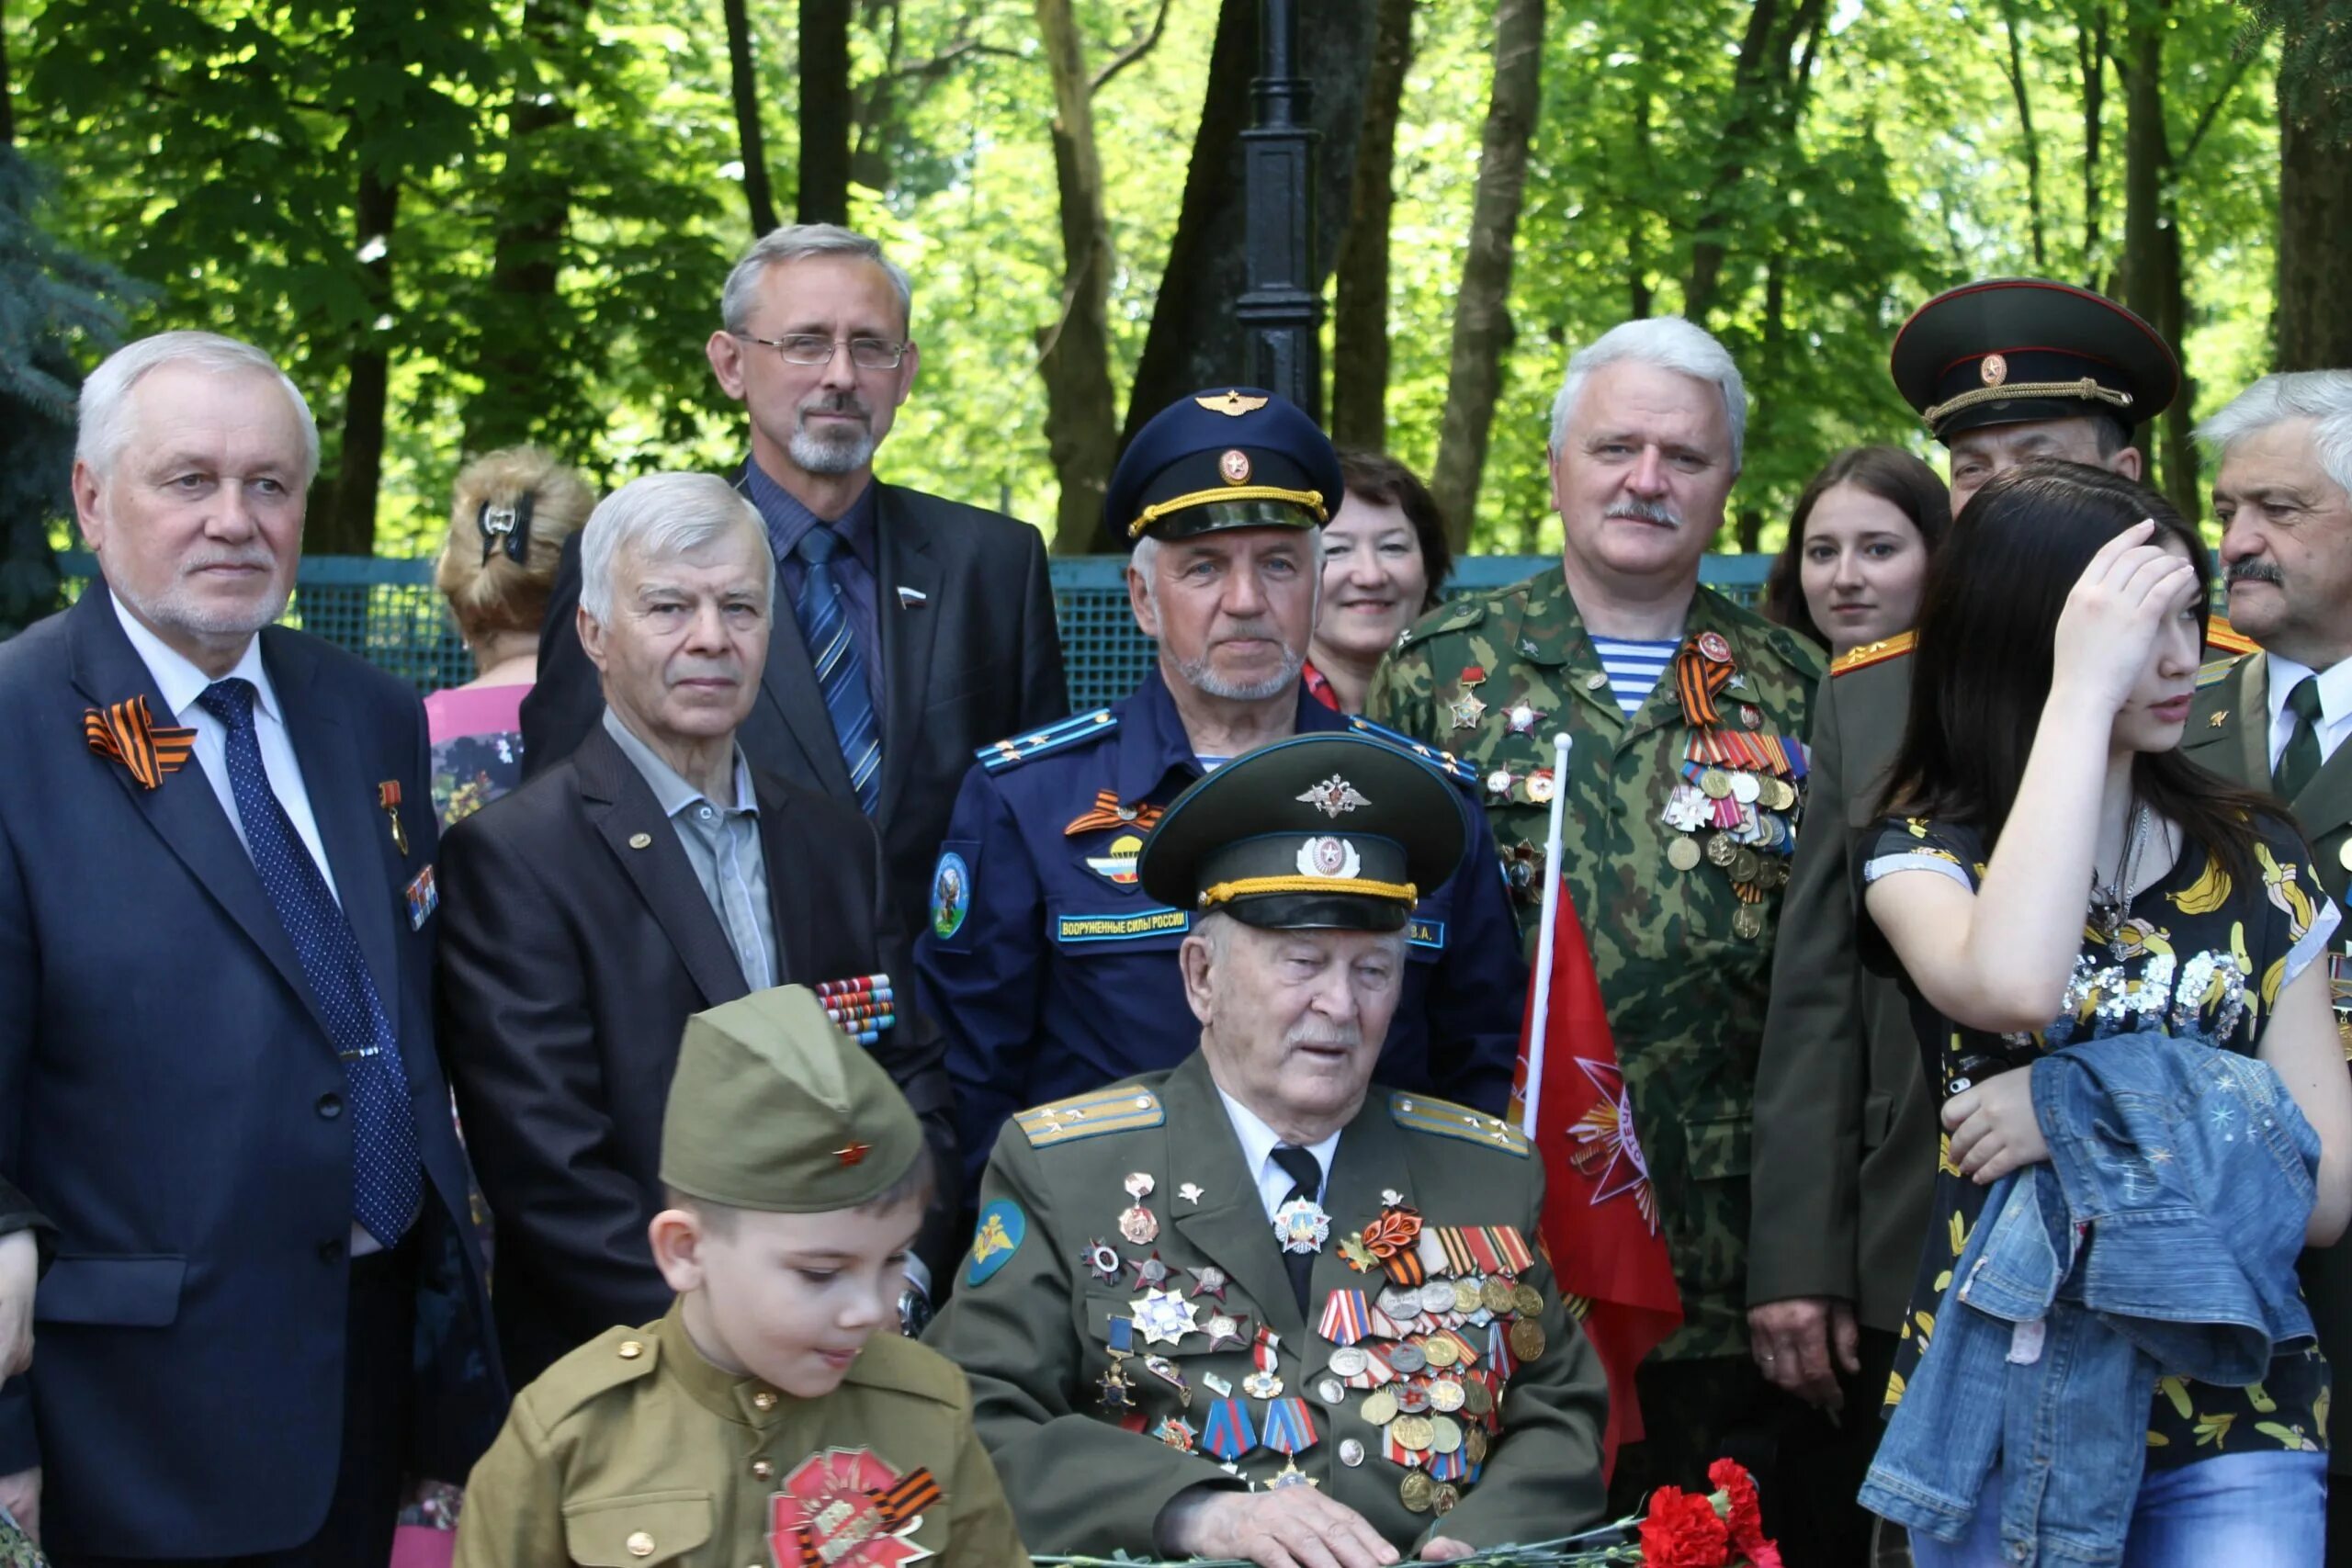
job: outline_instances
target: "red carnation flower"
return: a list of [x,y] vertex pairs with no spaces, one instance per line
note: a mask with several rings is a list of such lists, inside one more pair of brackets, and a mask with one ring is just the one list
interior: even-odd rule
[[1752,1476],[1737,1462],[1728,1459],[1718,1459],[1709,1467],[1708,1479],[1726,1497],[1729,1507],[1727,1529],[1730,1540],[1755,1568],[1781,1568],[1781,1561],[1775,1543],[1764,1537],[1758,1495]]
[[1690,1495],[1669,1485],[1656,1492],[1639,1530],[1645,1568],[1724,1568],[1729,1560],[1731,1542],[1726,1525],[1707,1497]]

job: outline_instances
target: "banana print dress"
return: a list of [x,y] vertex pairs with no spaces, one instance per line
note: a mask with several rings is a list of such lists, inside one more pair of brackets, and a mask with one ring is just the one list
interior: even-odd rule
[[[2293,829],[2267,818],[2257,823],[2257,886],[2239,884],[2201,846],[2188,845],[2169,873],[2136,897],[2111,939],[2087,928],[2061,1015],[2041,1032],[1999,1035],[1958,1027],[1911,992],[1928,1073],[1947,1098],[1962,1062],[1990,1057],[2014,1067],[2077,1042],[2126,1032],[2201,1036],[2219,1047],[2251,1056],[2279,989],[2327,950],[2338,920]],[[2168,1468],[2224,1453],[2326,1448],[2330,1382],[2328,1363],[2314,1347],[2277,1356],[2262,1383],[2231,1389],[2164,1375],[2152,1393],[2147,1460],[2151,1468]],[[1927,1241],[1885,1399],[1890,1410],[1933,1339],[1936,1310],[1988,1194],[1951,1163],[1949,1137],[1940,1134],[1933,1228]],[[1860,873],[1865,885],[1899,871],[1933,870],[1975,889],[1984,875],[1985,852],[1975,829],[1919,818],[1890,818]]]

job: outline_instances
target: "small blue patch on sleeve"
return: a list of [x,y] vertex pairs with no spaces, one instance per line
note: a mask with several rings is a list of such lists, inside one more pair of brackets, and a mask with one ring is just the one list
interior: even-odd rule
[[1026,1218],[1018,1202],[1009,1199],[998,1199],[986,1205],[979,1214],[964,1283],[968,1288],[985,1282],[1008,1263],[1025,1238]]

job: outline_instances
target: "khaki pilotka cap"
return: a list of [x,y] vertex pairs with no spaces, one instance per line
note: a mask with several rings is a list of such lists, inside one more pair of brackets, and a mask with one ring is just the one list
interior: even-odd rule
[[900,1091],[867,1052],[840,1032],[811,989],[792,985],[763,990],[694,1015],[686,1021],[663,1122],[660,1179],[676,1191],[705,1201],[749,1210],[799,1213],[854,1209],[873,1201],[906,1176],[922,1152],[923,1129]]

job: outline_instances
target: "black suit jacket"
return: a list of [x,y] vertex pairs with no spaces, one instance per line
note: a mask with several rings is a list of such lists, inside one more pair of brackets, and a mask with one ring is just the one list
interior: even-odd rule
[[[58,1254],[37,1296],[37,1366],[0,1393],[0,1472],[42,1464],[44,1538],[59,1558],[241,1556],[296,1546],[316,1532],[335,1483],[343,1423],[353,1140],[345,1073],[288,935],[214,791],[194,758],[151,791],[84,744],[84,711],[143,694],[157,724],[173,720],[103,587],[95,582],[75,605],[0,646],[0,1171],[56,1224]],[[494,1434],[504,1409],[465,1169],[432,1036],[431,958],[440,915],[413,919],[405,894],[436,855],[424,715],[413,689],[316,637],[274,626],[259,636],[338,896],[401,1044],[426,1184],[414,1234],[424,1277],[410,1461],[430,1474],[458,1480]],[[406,844],[396,844],[377,795],[381,782],[399,785]]]
[[[930,879],[958,788],[978,749],[1065,716],[1069,705],[1044,542],[1036,530],[1004,515],[876,481],[876,591],[886,699],[881,707],[882,781],[876,813],[895,899],[910,914],[928,908]],[[856,801],[808,655],[786,605],[780,605],[759,700],[738,737],[752,766],[854,806]],[[604,706],[598,679],[576,636],[581,548],[576,534],[565,547],[540,640],[537,685],[521,705],[526,778],[570,756],[596,723]]]
[[[660,1317],[672,1296],[653,1265],[645,1227],[659,1207],[662,1116],[685,1018],[746,994],[746,979],[671,824],[639,771],[599,723],[568,761],[450,828],[442,853],[447,927],[439,956],[440,1020],[466,1136],[496,1226],[497,1326],[517,1387],[604,1329]],[[773,776],[754,773],[763,858],[779,953],[777,982],[804,985],[887,972],[897,984],[899,1021],[872,1049],[926,1122],[942,1186],[919,1248],[941,1282],[953,1258],[956,1162],[943,1051],[935,1032],[912,1014],[910,949],[883,886],[879,840],[863,813]]]

